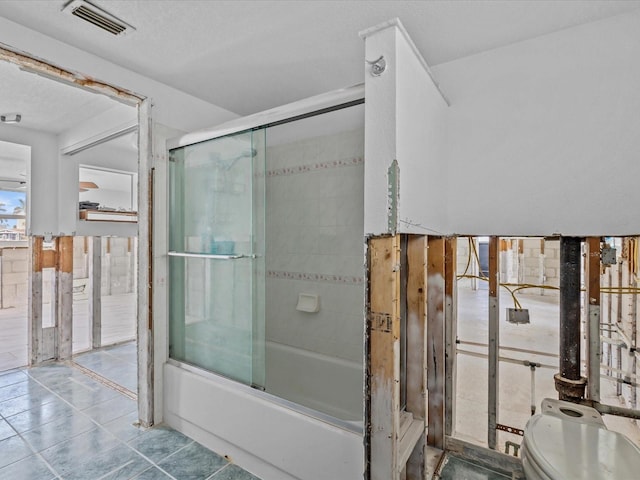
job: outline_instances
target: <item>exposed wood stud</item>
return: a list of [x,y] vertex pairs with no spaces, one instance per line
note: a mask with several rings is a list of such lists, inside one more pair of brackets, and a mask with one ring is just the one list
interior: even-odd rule
[[44,360],[42,352],[43,346],[42,315],[42,280],[43,258],[43,237],[33,235],[30,239],[30,268],[31,272],[29,284],[29,296],[28,300],[29,308],[28,322],[29,326],[29,362],[31,366],[37,365]]
[[600,373],[601,355],[600,332],[601,301],[600,296],[600,280],[601,272],[600,251],[601,239],[598,237],[589,237],[585,240],[586,246],[586,259],[585,282],[586,286],[585,299],[585,310],[587,317],[587,388],[588,398],[593,401],[600,402]]
[[90,293],[89,298],[89,311],[91,324],[92,338],[92,348],[100,348],[102,344],[101,300],[102,296],[101,287],[101,281],[102,275],[101,271],[102,263],[102,239],[99,235],[91,238],[90,250],[89,273],[89,289]]
[[407,245],[407,289],[406,293],[407,307],[407,411],[411,412],[414,418],[422,421],[422,434],[407,464],[406,472],[408,480],[421,480],[425,478],[426,460],[426,427],[427,401],[426,397],[427,381],[426,328],[427,260],[428,245],[427,236],[409,235]]
[[488,335],[489,339],[488,346],[488,447],[495,450],[497,446],[497,425],[499,422],[498,408],[499,404],[499,255],[498,251],[499,247],[499,238],[492,236],[489,240],[488,251],[489,249],[489,270]]
[[444,310],[445,298],[445,239],[440,237],[429,237],[428,241],[427,320],[427,360],[428,370],[427,377],[428,399],[428,427],[427,444],[436,448],[444,449],[445,433],[444,429],[445,409],[445,315]]
[[56,254],[57,256],[56,268],[57,286],[57,349],[56,358],[60,360],[66,360],[72,358],[73,304],[73,237],[70,236],[58,237]]
[[451,436],[455,427],[455,397],[456,375],[457,335],[457,282],[456,278],[457,256],[457,241],[456,237],[449,237],[445,239],[445,357],[446,361],[445,366],[445,435]]
[[139,159],[138,176],[139,180],[138,203],[139,216],[138,229],[138,245],[143,245],[147,248],[139,248],[137,277],[138,281],[137,323],[138,383],[138,413],[140,422],[145,428],[154,424],[154,379],[152,305],[152,249],[153,215],[152,209],[153,203],[152,187],[153,183],[152,166],[152,142],[151,101],[147,99],[139,104]]
[[400,236],[370,238],[368,251],[369,259],[369,297],[367,319],[370,347],[369,364],[370,380],[370,418],[367,430],[370,436],[369,479],[374,480],[400,480],[401,469],[398,464],[398,456],[400,421],[400,387],[399,383],[400,375],[399,355],[400,351],[400,278],[399,270],[400,254]]

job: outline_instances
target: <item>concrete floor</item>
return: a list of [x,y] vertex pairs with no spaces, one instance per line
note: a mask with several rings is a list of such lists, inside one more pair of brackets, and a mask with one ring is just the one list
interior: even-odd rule
[[[27,365],[27,308],[25,304],[25,306],[0,309],[0,372],[6,370]],[[108,345],[135,339],[136,331],[135,313],[136,299],[135,294],[129,294],[106,296],[102,297],[102,317],[103,324],[102,335],[103,345]],[[73,348],[74,354],[91,349],[91,341],[89,325],[88,304],[87,300],[74,299],[73,340]]]
[[[509,293],[502,289],[500,300],[500,331],[501,359],[499,377],[499,423],[523,430],[531,414],[531,369],[522,363],[525,359],[543,365],[535,371],[535,396],[533,402],[539,411],[541,402],[545,397],[557,398],[553,377],[559,370],[558,354],[559,350],[559,309],[557,297],[550,295],[517,295],[522,307],[529,309],[531,323],[527,325],[515,325],[506,322],[506,308],[513,307],[513,301]],[[475,291],[463,286],[458,288],[458,336],[459,340],[457,362],[456,437],[481,445],[487,443],[487,347],[475,345],[488,343],[488,295],[486,283],[480,282],[479,289]],[[640,429],[637,423],[625,418],[608,415],[603,418],[608,428],[623,433],[640,447]],[[602,403],[621,406],[615,392],[615,383],[603,377],[601,381]],[[498,435],[498,443],[503,452],[506,440],[521,443],[522,437],[500,431]]]

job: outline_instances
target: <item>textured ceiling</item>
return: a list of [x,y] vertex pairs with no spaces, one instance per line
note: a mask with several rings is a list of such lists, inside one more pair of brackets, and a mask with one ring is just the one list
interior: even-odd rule
[[22,71],[14,64],[0,61],[0,114],[13,113],[20,113],[22,116],[21,123],[10,128],[27,128],[57,134],[69,129],[112,107],[116,102],[105,96],[67,85],[33,73]]
[[93,0],[100,6],[134,26],[137,31],[121,37],[115,37],[62,12],[64,0],[2,0],[0,4],[0,15],[21,24],[232,111],[244,115],[363,81],[363,42],[358,36],[359,31],[394,17],[400,18],[429,64],[434,65],[577,25],[640,8],[640,1],[555,0],[551,1],[294,1]]

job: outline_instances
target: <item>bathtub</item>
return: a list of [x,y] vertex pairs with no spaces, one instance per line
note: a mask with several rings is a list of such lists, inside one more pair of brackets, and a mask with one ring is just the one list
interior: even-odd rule
[[299,405],[321,413],[323,417],[333,417],[337,425],[352,429],[357,432],[362,433],[363,403],[363,368],[361,364],[273,342],[267,341],[265,354],[266,358],[266,392]]

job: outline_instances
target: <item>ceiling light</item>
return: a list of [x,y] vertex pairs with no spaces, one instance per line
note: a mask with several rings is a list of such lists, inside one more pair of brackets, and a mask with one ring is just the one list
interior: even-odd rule
[[8,124],[16,124],[20,122],[21,120],[22,115],[17,113],[9,113],[11,114],[6,114],[0,115],[0,122]]
[[93,182],[81,181],[79,182],[79,186],[80,188],[89,189],[97,189],[99,188],[97,184]]

